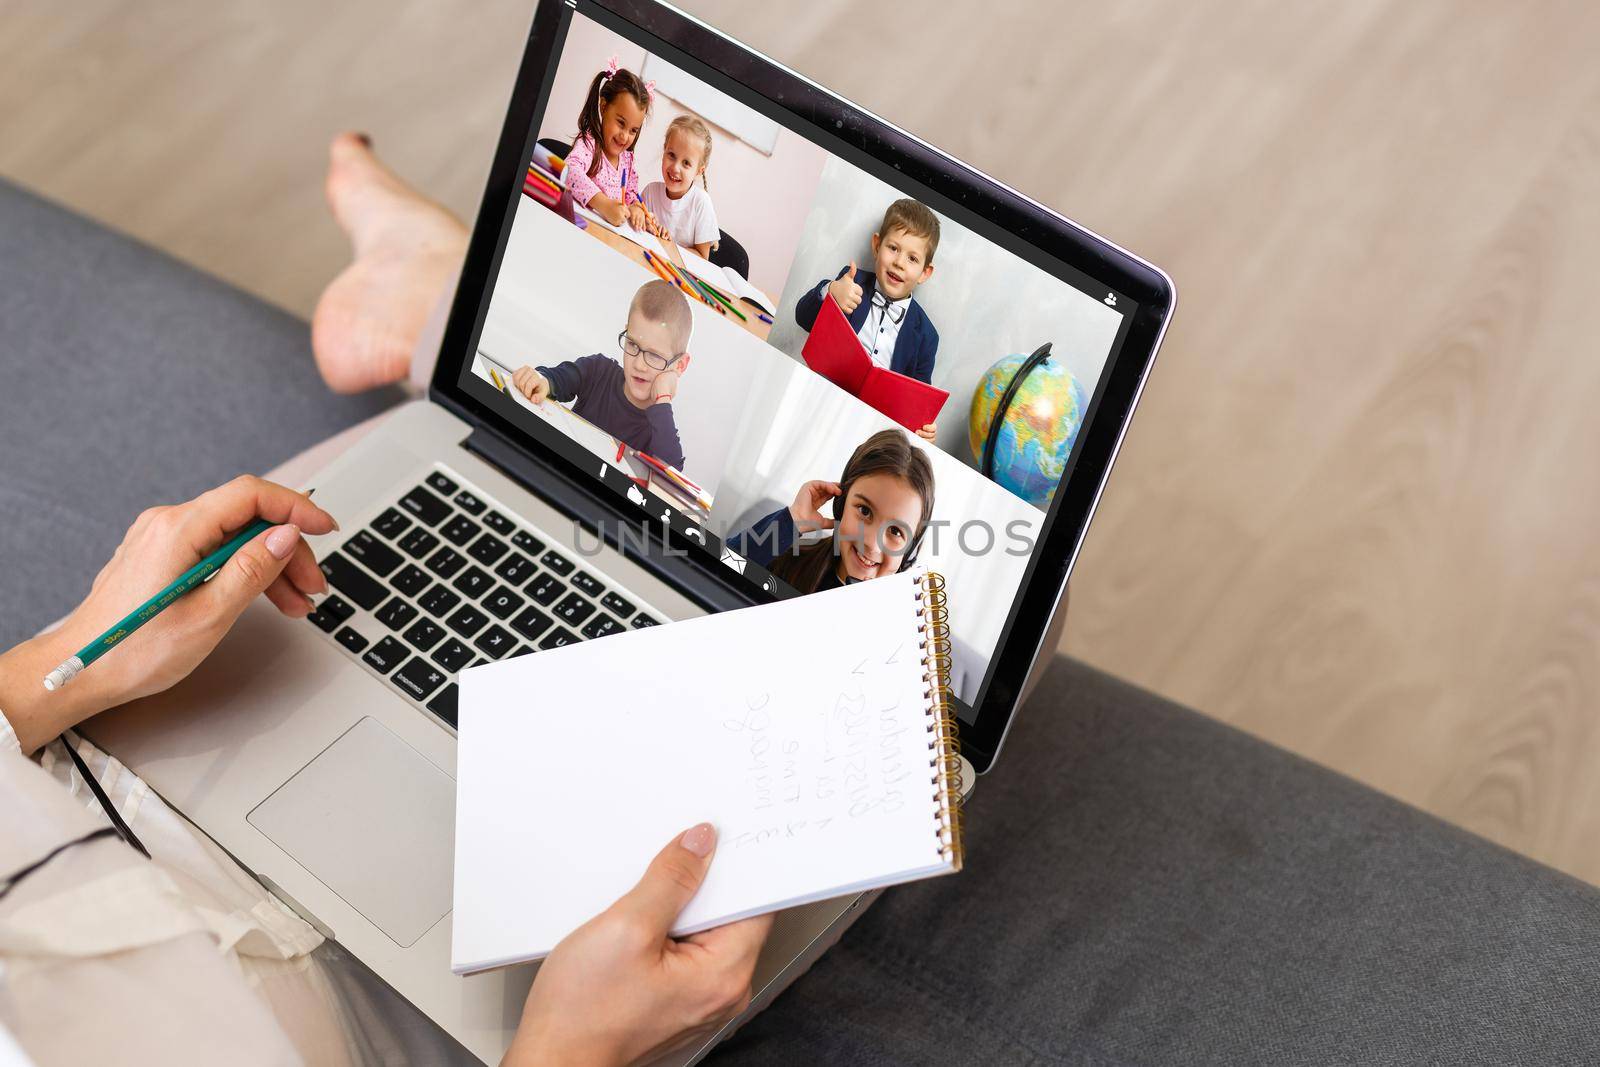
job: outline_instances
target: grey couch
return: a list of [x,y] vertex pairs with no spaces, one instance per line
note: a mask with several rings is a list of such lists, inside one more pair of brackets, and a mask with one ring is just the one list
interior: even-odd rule
[[[959,876],[890,890],[815,968],[713,1056],[713,1062],[787,1063],[1352,1064],[1600,1064],[1600,893],[1311,764],[1067,659],[1057,659],[1020,715],[997,770],[982,781],[968,812],[968,869]],[[0,505],[0,640],[9,644],[70,607],[140,507],[185,497],[242,470],[259,471],[396,400],[392,393],[337,399],[323,391],[309,358],[306,325],[154,252],[0,182]]]

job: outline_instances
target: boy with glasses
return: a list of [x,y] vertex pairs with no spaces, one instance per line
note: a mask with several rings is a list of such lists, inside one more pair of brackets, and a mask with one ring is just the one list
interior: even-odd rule
[[627,445],[680,470],[686,463],[671,407],[680,379],[691,361],[687,349],[692,325],[689,304],[679,289],[664,280],[653,280],[639,288],[630,305],[626,329],[618,336],[622,362],[598,353],[549,367],[524,366],[514,372],[513,384],[530,401],[541,404],[547,397],[562,403],[575,400],[573,412]]

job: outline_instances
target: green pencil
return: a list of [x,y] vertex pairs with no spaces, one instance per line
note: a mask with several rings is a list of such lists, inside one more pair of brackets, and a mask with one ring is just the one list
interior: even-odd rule
[[224,565],[236,552],[256,536],[272,527],[272,523],[258,519],[183,574],[46,676],[43,681],[45,689],[53,691],[65,685],[87,666],[188,592],[201,584]]
[[739,322],[750,322],[749,318],[744,317],[744,312],[733,306],[724,295],[710,287],[710,283],[704,282],[694,275],[687,267],[683,267],[683,276],[704,290],[716,299],[718,303],[739,317]]
[[711,295],[727,307],[727,309],[737,316],[743,321],[748,322],[747,317],[742,313],[725,297],[719,292],[708,284],[697,278],[693,279]]

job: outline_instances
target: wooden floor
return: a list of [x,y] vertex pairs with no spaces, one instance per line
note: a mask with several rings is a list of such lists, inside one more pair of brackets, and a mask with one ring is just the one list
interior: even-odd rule
[[[771,5],[706,0],[688,5],[708,20],[1167,267],[1180,285],[1181,307],[1078,567],[1067,650],[1592,882],[1600,880],[1600,355],[1593,318],[1600,253],[1600,4],[1448,2],[1046,4],[1040,1],[928,6],[809,0],[806,18],[774,17]],[[305,315],[347,253],[319,198],[324,143],[340,127],[365,128],[400,171],[462,215],[475,209],[529,14],[523,2],[289,3],[0,0],[0,172]]]

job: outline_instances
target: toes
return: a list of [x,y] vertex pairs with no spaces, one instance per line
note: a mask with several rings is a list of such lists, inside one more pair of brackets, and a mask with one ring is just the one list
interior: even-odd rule
[[359,243],[366,237],[365,231],[370,228],[375,205],[392,195],[392,191],[399,183],[393,174],[377,157],[371,149],[371,139],[364,134],[345,132],[334,137],[329,148],[329,165],[325,186],[326,197],[336,219],[348,236]]

